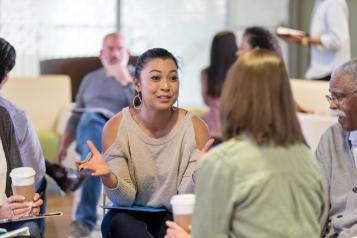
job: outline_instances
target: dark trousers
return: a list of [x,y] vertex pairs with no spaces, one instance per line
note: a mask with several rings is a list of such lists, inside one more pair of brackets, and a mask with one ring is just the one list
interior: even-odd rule
[[112,209],[104,217],[101,227],[102,235],[103,238],[153,238],[151,237],[159,238],[164,237],[167,227],[165,222],[172,219],[172,213],[168,212],[145,212],[122,210],[116,210]]
[[[40,214],[42,214],[46,212],[46,206],[47,200],[46,195],[47,181],[45,177],[39,182],[38,186],[36,189],[36,193],[39,193],[43,201],[43,203],[40,207]],[[36,219],[36,223],[37,223],[40,230],[41,237],[44,237],[45,227],[45,220],[43,219]]]
[[3,224],[0,224],[0,228],[3,228],[7,230],[8,232],[11,231],[22,228],[23,227],[28,227],[31,236],[15,236],[18,237],[31,237],[38,238],[42,237],[40,233],[39,227],[37,223],[34,221],[20,221],[16,222],[11,222]]

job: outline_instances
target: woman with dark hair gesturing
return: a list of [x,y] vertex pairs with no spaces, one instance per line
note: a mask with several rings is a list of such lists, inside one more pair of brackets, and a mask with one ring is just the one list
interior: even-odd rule
[[104,157],[99,153],[90,141],[88,145],[94,156],[87,162],[79,162],[81,168],[90,170],[93,176],[100,176],[108,196],[113,203],[120,206],[130,206],[135,205],[166,209],[166,211],[158,212],[148,212],[121,210],[111,210],[105,215],[102,225],[102,231],[103,237],[163,237],[166,229],[165,221],[172,219],[169,202],[173,195],[184,193],[192,193],[194,188],[193,177],[200,150],[205,150],[212,141],[208,139],[208,131],[206,125],[197,117],[185,110],[174,106],[179,94],[179,76],[177,59],[165,49],[156,48],[147,51],[139,57],[135,69],[135,77],[134,82],[136,93],[132,106],[124,109],[107,122],[103,131],[103,145]]

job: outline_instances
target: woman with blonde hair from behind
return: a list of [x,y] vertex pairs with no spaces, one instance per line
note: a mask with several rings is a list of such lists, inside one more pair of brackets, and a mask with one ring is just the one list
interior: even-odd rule
[[[292,238],[309,237],[320,237],[320,218],[324,209],[323,198],[323,190],[319,171],[312,154],[307,146],[298,122],[288,76],[283,61],[280,56],[273,52],[260,49],[255,49],[241,56],[229,71],[223,89],[221,101],[221,114],[224,143],[213,149],[205,156],[198,172],[196,192],[196,204],[194,210],[192,226],[192,237],[261,237],[288,237]],[[178,237],[190,237],[178,225],[172,222],[168,222],[167,238]]]

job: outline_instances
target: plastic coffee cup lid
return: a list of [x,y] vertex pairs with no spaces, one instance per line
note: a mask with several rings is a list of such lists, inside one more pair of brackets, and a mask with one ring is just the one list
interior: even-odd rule
[[181,194],[177,195],[174,195],[171,199],[171,204],[174,205],[178,204],[185,205],[194,204],[195,202],[195,194]]
[[10,173],[10,177],[13,178],[27,178],[35,176],[36,173],[34,169],[30,167],[20,167],[18,168],[12,169],[12,171]]

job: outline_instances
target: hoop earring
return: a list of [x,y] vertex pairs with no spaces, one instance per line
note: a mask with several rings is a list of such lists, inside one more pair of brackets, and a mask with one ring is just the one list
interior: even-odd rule
[[[139,94],[139,93],[135,95],[133,99],[133,107],[138,110],[140,109],[142,104],[142,100]],[[136,104],[137,99],[139,101],[139,105]]]

